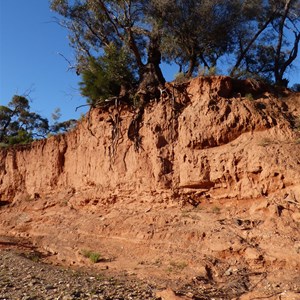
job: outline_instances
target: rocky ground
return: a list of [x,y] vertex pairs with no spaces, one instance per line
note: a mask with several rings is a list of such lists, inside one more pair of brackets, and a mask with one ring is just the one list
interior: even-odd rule
[[[257,276],[258,280],[258,284],[267,278],[265,273],[250,274],[245,270],[226,284],[221,288],[214,283],[212,279],[197,277],[189,284],[183,285],[179,290],[175,291],[156,286],[152,284],[140,281],[133,277],[109,277],[103,273],[96,272],[91,270],[73,269],[55,266],[45,262],[42,254],[33,250],[2,250],[0,252],[0,300],[12,300],[16,299],[25,300],[47,300],[58,299],[62,300],[91,299],[119,300],[132,299],[148,300],[147,299],[163,300],[192,299],[196,300],[247,299],[280,299],[295,300],[300,299],[300,292],[299,285],[294,282],[294,291],[286,290],[282,290],[283,285],[279,283],[274,287],[270,283],[266,284],[265,289],[269,290],[269,294],[263,297],[257,297],[252,293],[245,297],[233,297],[243,291],[249,283],[249,276]],[[287,289],[292,286],[286,285]],[[229,276],[230,270],[226,276]]]
[[74,299],[156,299],[154,287],[148,284],[128,278],[124,280],[111,277],[105,277],[100,273],[90,272],[77,269],[69,269],[44,263],[42,256],[39,252],[33,251],[12,251],[2,250],[0,253],[0,300],[9,300],[20,299],[24,300],[53,299],[69,300]]

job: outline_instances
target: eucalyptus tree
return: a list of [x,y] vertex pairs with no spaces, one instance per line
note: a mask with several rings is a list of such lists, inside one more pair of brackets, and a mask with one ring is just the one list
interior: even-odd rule
[[239,25],[235,30],[235,46],[234,56],[235,62],[231,68],[230,75],[238,77],[245,76],[252,76],[262,78],[281,85],[286,85],[287,83],[284,77],[287,71],[292,65],[298,54],[298,50],[300,37],[300,0],[245,0],[241,8]]
[[207,68],[215,66],[218,59],[232,48],[233,38],[232,34],[233,30],[237,25],[237,15],[239,7],[239,1],[213,0],[153,0],[154,15],[163,25],[163,39],[162,47],[164,59],[169,62],[177,62],[180,66],[180,72],[184,67],[187,78],[191,76],[198,65],[202,65]]
[[93,103],[98,97],[116,96],[126,99],[125,95],[134,90],[145,100],[157,95],[159,87],[163,87],[165,81],[160,66],[161,60],[180,65],[180,70],[185,72],[187,77],[192,76],[198,66],[209,68],[216,66],[222,57],[227,59],[228,73],[235,77],[251,76],[264,78],[282,84],[287,71],[292,65],[297,56],[300,37],[299,28],[299,0],[132,0],[50,0],[52,9],[62,17],[59,22],[69,30],[70,43],[74,48],[77,56],[77,71],[84,76],[80,89]]
[[35,138],[45,137],[49,131],[49,125],[48,120],[42,117],[38,114],[30,111],[30,107],[28,99],[23,96],[15,95],[12,99],[7,106],[0,106],[0,143],[5,144],[14,144],[27,143],[31,141]]
[[[72,1],[64,0],[51,0],[51,8],[64,18],[59,22],[68,29],[70,34],[70,43],[75,48],[77,55],[77,68],[80,73],[89,68],[89,60],[92,56],[97,59],[102,56],[106,49],[113,44],[115,48],[120,54],[125,52],[132,62],[132,66],[128,68],[133,72],[132,77],[138,76],[138,84],[137,89],[142,97],[147,96],[154,97],[158,90],[157,87],[164,85],[165,81],[160,68],[161,58],[160,44],[161,40],[161,28],[159,24],[149,13],[153,2],[145,0],[126,0],[122,1],[112,0],[76,0]],[[127,56],[124,63],[125,65],[128,58]]]
[[284,76],[285,72],[292,64],[296,58],[298,54],[299,45],[300,37],[300,0],[273,1],[272,2],[273,9],[277,12],[277,16],[274,20],[273,25],[274,31],[276,32],[276,36],[274,48],[274,55],[273,59],[274,63],[274,79],[277,84],[285,84]]
[[53,115],[54,124],[49,124],[49,120],[36,113],[31,111],[29,101],[25,96],[14,95],[7,106],[0,106],[0,147],[18,144],[26,144],[36,139],[46,138],[50,134],[62,133],[74,128],[77,122],[73,119],[61,122],[58,121],[60,114],[58,109]]

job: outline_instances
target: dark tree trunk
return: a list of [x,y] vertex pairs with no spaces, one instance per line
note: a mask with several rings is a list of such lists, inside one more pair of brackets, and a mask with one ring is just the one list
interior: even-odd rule
[[197,59],[196,55],[192,55],[192,56],[189,61],[189,65],[188,70],[186,73],[186,77],[189,78],[191,78],[195,69],[197,63]]
[[283,14],[280,21],[278,31],[278,39],[275,56],[274,66],[274,70],[275,84],[287,87],[288,82],[286,78],[285,80],[283,77],[287,69],[297,57],[300,39],[300,32],[294,32],[295,38],[294,42],[293,47],[289,53],[289,55],[285,61],[282,60],[282,49],[284,41],[284,31],[285,23],[288,18],[288,16],[292,2],[291,0],[286,2]]
[[[207,67],[205,68],[210,69],[210,67],[205,58],[202,52],[200,55],[201,56],[199,56],[204,65],[204,67]],[[216,65],[216,64],[217,63],[213,64]]]
[[287,1],[284,8],[284,12],[281,18],[279,25],[278,32],[278,38],[275,55],[274,68],[274,75],[276,84],[281,85],[283,85],[283,72],[281,72],[281,67],[280,63],[281,59],[281,53],[283,41],[284,27],[285,22],[288,15],[289,10],[291,2],[291,0]]
[[161,59],[161,53],[159,47],[160,43],[160,39],[156,36],[151,38],[149,47],[148,52],[148,61],[144,66],[140,68],[140,83],[138,89],[138,93],[140,96],[142,101],[146,101],[160,96],[158,87],[164,87],[165,79],[163,75],[160,67]]

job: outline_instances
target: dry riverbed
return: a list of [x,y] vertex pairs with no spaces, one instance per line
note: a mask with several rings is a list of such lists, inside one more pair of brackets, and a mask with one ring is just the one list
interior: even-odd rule
[[0,250],[0,300],[13,300],[18,299],[22,300],[57,299],[65,300],[78,299],[103,299],[107,300],[118,299],[156,299],[154,287],[148,284],[132,279],[128,279],[124,280],[111,277],[106,277],[100,273],[96,274],[86,271],[75,269],[69,269],[44,263],[39,253],[34,251],[25,253],[12,250]]

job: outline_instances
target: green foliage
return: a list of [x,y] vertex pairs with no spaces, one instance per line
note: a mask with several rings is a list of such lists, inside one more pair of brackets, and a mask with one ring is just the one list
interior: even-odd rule
[[187,81],[188,81],[188,79],[185,74],[186,73],[180,72],[176,74],[175,77],[174,81],[177,83],[183,83]]
[[30,111],[30,107],[29,102],[25,97],[21,96],[15,95],[12,99],[8,104],[8,106],[0,106],[0,142],[8,145],[21,144],[25,144],[31,142],[34,138],[41,137],[45,137],[49,129],[48,120],[35,113]]
[[105,99],[113,95],[117,96],[119,92],[119,88],[117,84],[108,80],[107,75],[104,70],[104,68],[101,63],[102,62],[94,58],[90,58],[90,68],[82,72],[82,80],[80,83],[80,89],[83,96],[87,97],[88,103],[92,104],[96,104],[98,102],[104,103]]
[[208,70],[208,75],[211,76],[218,74],[217,73],[217,67],[215,66],[211,66]]
[[8,145],[22,144],[26,144],[30,143],[33,139],[31,133],[26,131],[22,129],[21,129],[17,131],[15,135],[12,135],[6,138],[8,139],[6,140]]
[[52,118],[55,122],[59,120],[61,116],[61,113],[60,108],[56,108],[52,114]]
[[60,115],[58,109],[56,112],[54,124],[50,126],[49,121],[38,114],[30,110],[29,100],[22,96],[15,95],[8,104],[8,106],[0,106],[0,143],[1,147],[19,144],[27,144],[38,138],[45,138],[49,133],[55,134],[66,131],[75,126],[76,122],[75,120],[71,120],[63,122],[57,122]]
[[167,270],[169,273],[174,272],[179,272],[185,269],[188,265],[185,261],[170,261],[170,265]]
[[135,83],[135,72],[132,60],[128,52],[124,49],[119,49],[112,43],[106,47],[104,55],[97,59],[92,57],[89,60],[89,67],[82,72],[82,80],[80,83],[80,88],[83,96],[87,97],[89,103],[95,105],[105,105],[105,100],[111,97],[118,97],[122,91],[122,88],[129,90]]
[[53,121],[53,124],[50,126],[48,136],[55,134],[58,134],[66,132],[76,127],[77,122],[75,119],[71,119],[66,121],[59,122],[59,120],[61,117],[61,113],[60,108],[56,108],[52,114],[51,116]]
[[217,74],[217,67],[215,66],[209,67],[211,68],[205,67],[200,66],[198,69],[198,74],[201,76],[212,76]]
[[66,132],[76,127],[77,121],[75,119],[71,119],[66,121],[60,122],[56,121],[53,125],[50,126],[50,134],[57,134]]
[[194,75],[199,66],[206,68],[204,74],[212,75],[216,73],[215,66],[229,65],[228,73],[232,76],[261,78],[277,84],[287,84],[283,77],[297,57],[300,39],[300,1],[288,0],[231,0],[136,0],[126,1],[104,0],[82,0],[78,1],[50,0],[51,8],[62,16],[61,24],[69,29],[70,41],[76,52],[77,71],[82,74],[81,91],[91,104],[104,104],[106,98],[117,97],[123,98],[124,93],[131,89],[156,96],[159,86],[165,83],[160,67],[161,60],[179,65],[180,69],[188,78]]
[[228,51],[233,40],[232,30],[236,27],[237,21],[235,15],[238,9],[236,1],[214,0],[205,0],[201,1],[195,0],[181,0],[177,1],[171,0],[162,1],[154,0],[154,15],[162,20],[164,33],[162,41],[163,56],[168,62],[177,61],[190,77],[193,74],[194,70],[198,65],[202,65],[208,68],[216,64],[217,59]]
[[101,259],[101,255],[100,253],[89,250],[82,250],[82,255],[86,258],[91,259],[89,260],[93,263],[98,263]]
[[253,101],[254,99],[253,95],[251,93],[247,93],[245,96],[246,99],[250,101]]
[[257,0],[255,1],[245,1],[246,5],[243,6],[238,17],[240,26],[235,29],[235,46],[233,51],[235,58],[235,64],[231,69],[230,75],[239,77],[238,69],[242,69],[251,76],[262,78],[269,82],[275,83],[278,85],[287,85],[284,75],[292,65],[298,54],[298,49],[300,38],[300,12],[299,1],[288,0],[270,1]]

